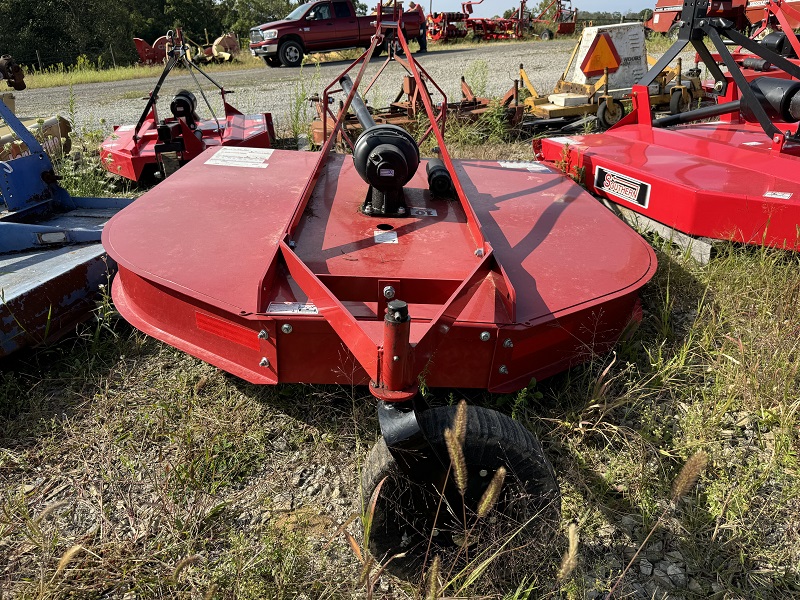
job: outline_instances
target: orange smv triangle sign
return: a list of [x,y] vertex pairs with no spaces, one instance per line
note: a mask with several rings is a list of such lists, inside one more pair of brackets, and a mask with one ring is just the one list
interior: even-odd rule
[[604,69],[607,67],[610,73],[616,72],[621,64],[621,60],[613,42],[607,33],[602,33],[595,38],[584,59],[580,67],[585,76],[590,77],[604,74]]

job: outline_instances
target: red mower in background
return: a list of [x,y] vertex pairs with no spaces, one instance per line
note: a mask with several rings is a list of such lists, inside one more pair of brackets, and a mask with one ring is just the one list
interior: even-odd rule
[[466,16],[465,25],[472,33],[474,40],[482,40],[517,39],[524,37],[524,26],[523,22],[525,11],[525,0],[522,0],[520,7],[511,18],[495,17],[490,18],[478,17],[473,17],[473,5],[481,4],[483,0],[462,2],[462,13]]
[[[113,133],[101,145],[100,153],[103,166],[110,172],[136,182],[149,179],[154,175],[166,177],[210,147],[223,146],[240,146],[248,148],[270,148],[275,142],[275,132],[270,113],[244,115],[226,101],[226,94],[233,93],[226,90],[187,57],[180,29],[170,32],[167,37],[170,48],[166,65],[136,125],[115,126]],[[182,64],[197,82],[195,70],[218,88],[223,102],[224,116],[217,117],[198,82],[198,88],[213,118],[202,120],[197,114],[197,100],[194,94],[186,90],[179,91],[170,102],[171,117],[159,118],[157,104],[161,88],[167,76],[177,64]]]
[[[251,382],[269,385],[293,382],[366,386],[376,400],[382,436],[363,465],[363,498],[373,499],[369,548],[392,572],[417,578],[427,552],[463,559],[463,533],[469,528],[472,546],[513,538],[515,554],[530,539],[549,539],[559,518],[559,491],[553,470],[532,434],[506,415],[480,407],[469,407],[462,432],[467,485],[455,489],[444,438],[457,410],[455,406],[428,408],[419,386],[474,388],[507,394],[606,352],[641,318],[638,291],[656,272],[655,254],[647,243],[563,174],[542,164],[452,159],[443,138],[448,99],[410,52],[399,21],[386,23],[379,17],[369,49],[322,91],[324,148],[319,152],[253,150],[246,161],[230,148],[211,148],[113,219],[103,233],[104,246],[120,267],[111,289],[116,307],[127,320],[146,333]],[[414,79],[429,125],[419,141],[395,124],[377,124],[361,99],[392,61]],[[387,35],[394,35],[406,58],[392,51],[368,85],[362,85],[370,60]],[[479,520],[477,507],[495,476],[501,489],[492,519]],[[363,132],[354,140],[342,126],[351,108]],[[436,157],[421,157],[420,144],[432,135],[437,143]],[[345,140],[353,154],[333,153],[337,139]],[[341,105],[330,101],[334,93],[344,98]]]
[[546,41],[552,39],[556,35],[570,35],[574,34],[576,30],[577,16],[578,10],[573,8],[570,0],[552,0],[541,12],[538,16],[532,16],[526,25],[532,29],[537,30],[541,29],[539,35],[541,39]]
[[471,32],[475,40],[521,39],[534,32],[543,40],[550,40],[556,35],[570,35],[576,33],[577,9],[572,9],[571,0],[552,0],[539,15],[533,16],[526,6],[526,0],[521,0],[520,4],[510,17],[506,18],[499,17],[487,18],[472,16],[474,5],[482,4],[483,0],[462,2],[462,12],[449,12],[433,13],[427,18],[428,38],[432,41],[440,41],[444,42],[465,37]]
[[[685,24],[678,39],[633,91],[634,111],[604,134],[556,138],[540,142],[544,160],[563,163],[566,152],[570,169],[582,170],[588,190],[632,213],[637,221],[652,225],[664,235],[696,249],[698,258],[707,259],[712,248],[700,237],[799,250],[798,226],[800,219],[800,138],[797,134],[800,104],[800,67],[766,46],[739,33],[729,20],[707,17],[708,1],[690,0],[680,17]],[[690,42],[715,78],[719,104],[655,119],[648,101],[646,87]],[[751,58],[772,66],[767,70],[743,69],[726,47],[724,37],[751,52]],[[724,74],[703,42],[708,36],[728,71]]]

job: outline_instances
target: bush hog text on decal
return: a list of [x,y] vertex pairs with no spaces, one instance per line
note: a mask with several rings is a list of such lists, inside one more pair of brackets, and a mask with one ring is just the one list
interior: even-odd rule
[[644,208],[648,206],[650,190],[650,185],[641,181],[620,174],[598,166],[595,171],[595,176],[594,187],[616,197],[636,204]]

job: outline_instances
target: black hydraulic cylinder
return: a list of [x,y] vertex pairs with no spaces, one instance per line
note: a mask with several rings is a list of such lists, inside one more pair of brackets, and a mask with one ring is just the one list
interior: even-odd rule
[[[365,130],[375,126],[376,124],[365,104],[357,91],[356,91],[351,102],[351,106],[362,128]],[[341,78],[340,83],[345,94],[349,95],[353,87],[352,81],[348,75],[345,75]]]
[[673,115],[663,117],[653,120],[652,125],[655,127],[664,127],[687,123],[703,119],[714,117],[733,112],[739,111],[741,107],[741,99],[737,101],[714,105]]

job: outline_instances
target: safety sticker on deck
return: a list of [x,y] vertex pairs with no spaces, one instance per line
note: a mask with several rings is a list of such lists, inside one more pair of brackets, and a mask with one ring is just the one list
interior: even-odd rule
[[424,217],[434,217],[438,216],[437,210],[421,207],[409,207],[409,211],[411,216]]
[[264,168],[268,167],[268,161],[274,151],[271,149],[249,148],[237,147],[223,147],[204,163],[210,165],[255,168]]
[[790,192],[769,191],[764,193],[763,197],[767,198],[786,199],[790,199],[794,193]]
[[396,232],[392,231],[388,231],[376,230],[374,233],[374,239],[375,243],[382,244],[398,244],[398,237]]
[[273,302],[269,304],[267,312],[275,314],[318,314],[318,311],[315,305],[310,303],[284,302]]
[[764,143],[760,141],[752,141],[750,142],[745,142],[741,145],[752,146],[762,145]]
[[549,168],[541,163],[535,162],[511,161],[498,161],[498,163],[502,168],[511,169],[525,169],[531,172],[540,172],[547,173],[551,172]]

